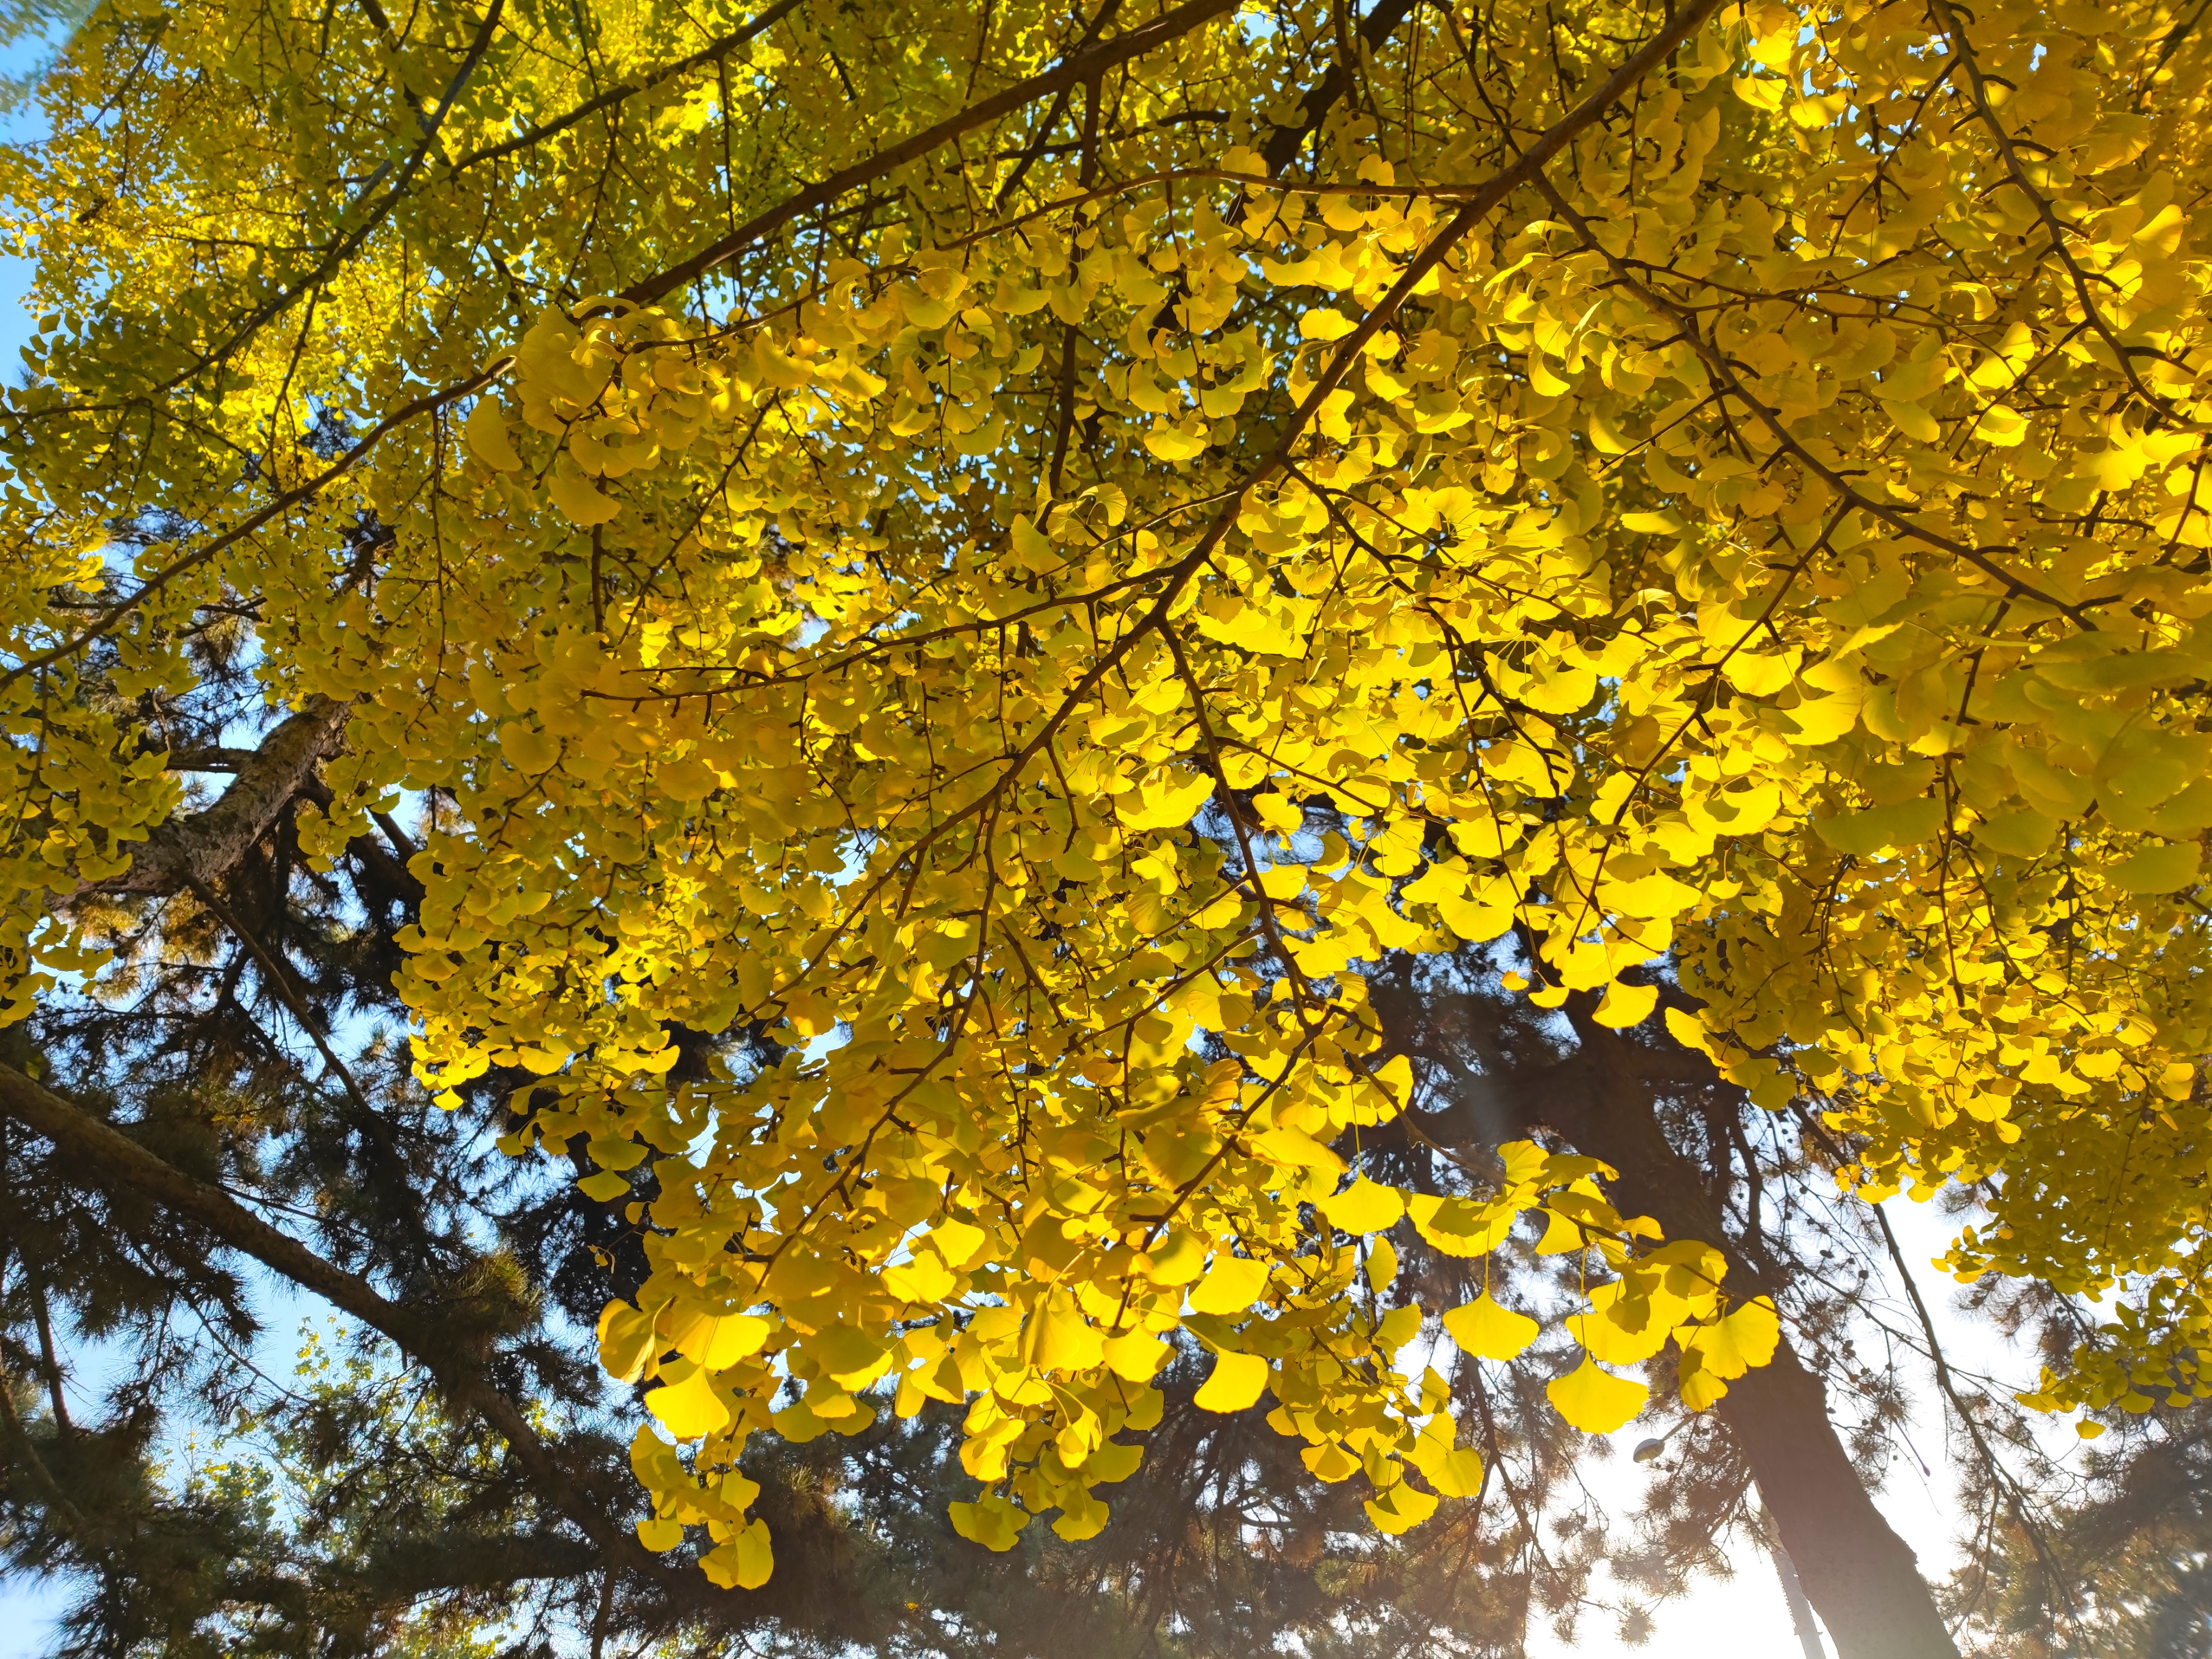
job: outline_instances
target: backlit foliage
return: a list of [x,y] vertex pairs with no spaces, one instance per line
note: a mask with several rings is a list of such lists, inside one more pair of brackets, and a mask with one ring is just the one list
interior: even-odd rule
[[[41,260],[34,380],[6,401],[4,989],[18,1015],[82,954],[69,907],[177,806],[159,708],[189,686],[191,631],[225,609],[255,618],[271,697],[350,705],[322,850],[414,791],[435,805],[404,991],[433,1091],[518,1065],[542,1077],[511,1147],[588,1133],[602,1199],[653,1158],[652,1279],[600,1324],[609,1369],[659,1381],[635,1450],[660,1548],[703,1522],[719,1580],[758,1583],[770,1561],[739,1449],[865,1424],[871,1386],[968,1404],[963,1532],[1002,1548],[1030,1511],[1086,1536],[1158,1404],[1147,1382],[1180,1329],[1218,1357],[1200,1403],[1235,1410],[1271,1389],[1316,1476],[1368,1481],[1376,1523],[1396,1530],[1480,1483],[1402,1309],[1376,1317],[1401,1216],[1439,1250],[1480,1256],[1538,1212],[1545,1250],[1590,1250],[1583,1362],[1551,1395],[1580,1427],[1619,1426],[1644,1391],[1609,1370],[1675,1348],[1692,1406],[1773,1352],[1773,1310],[1724,1297],[1716,1255],[1607,1208],[1595,1162],[1516,1142],[1456,1193],[1405,1193],[1344,1166],[1413,1086],[1364,1002],[1361,962],[1513,936],[1528,996],[1625,1029],[1656,1020],[1777,1112],[1808,1100],[1863,1150],[1840,1177],[1866,1193],[1984,1181],[1994,1222],[1960,1241],[1955,1267],[2130,1293],[2124,1318],[2039,1398],[2052,1407],[2212,1392],[2195,1356],[2206,1329],[2203,832],[2212,825],[2203,258],[2196,242],[2206,50],[2165,4],[1406,8],[1386,40],[1322,4],[1122,6],[1088,21],[1024,5],[779,4],[752,18],[661,6],[300,9],[125,3],[96,14],[45,94],[54,139],[9,160],[15,235]],[[669,1086],[679,1035],[749,1027],[781,1046],[781,1063]],[[1517,1352],[1534,1327],[1486,1297],[1443,1321],[1469,1355]]]

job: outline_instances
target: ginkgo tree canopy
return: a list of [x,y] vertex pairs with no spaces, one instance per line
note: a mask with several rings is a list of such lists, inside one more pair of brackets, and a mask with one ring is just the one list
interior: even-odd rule
[[[1770,1110],[1812,1106],[1856,1151],[1839,1177],[1868,1195],[1979,1182],[1990,1211],[1953,1265],[2123,1295],[2124,1315],[2038,1397],[2051,1407],[2212,1394],[2196,1356],[2207,1328],[2203,833],[2212,823],[2206,450],[2203,47],[2166,3],[1495,6],[1109,2],[1093,15],[988,3],[317,9],[110,0],[49,77],[50,141],[8,157],[12,233],[40,270],[29,383],[6,393],[0,964],[11,1012],[103,962],[91,933],[132,894],[203,884],[160,830],[181,803],[161,729],[209,617],[250,615],[270,697],[331,791],[313,832],[326,854],[410,792],[432,803],[404,990],[430,1090],[523,1067],[530,1141],[589,1136],[599,1199],[653,1159],[649,1282],[600,1324],[608,1369],[656,1382],[634,1461],[657,1499],[650,1548],[705,1526],[718,1580],[759,1583],[770,1555],[738,1455],[752,1433],[805,1437],[933,1398],[969,1402],[962,1530],[1002,1548],[1030,1512],[1085,1536],[1158,1405],[1148,1381],[1178,1331],[1217,1356],[1200,1404],[1237,1410],[1270,1393],[1318,1478],[1367,1481],[1376,1524],[1402,1528],[1480,1480],[1405,1307],[1377,1317],[1401,1220],[1441,1252],[1480,1257],[1540,1211],[1547,1251],[1587,1251],[1581,1361],[1550,1393],[1579,1427],[1618,1427],[1645,1398],[1627,1367],[1674,1347],[1683,1397],[1706,1405],[1774,1350],[1773,1308],[1729,1297],[1718,1255],[1608,1206],[1595,1160],[1514,1142],[1452,1192],[1403,1192],[1346,1167],[1416,1083],[1366,1003],[1363,963],[1505,939],[1528,998],[1696,1049]],[[684,1036],[747,1027],[781,1044],[781,1063],[670,1081]],[[1534,1328],[1487,1295],[1443,1321],[1471,1358],[1516,1353]]]

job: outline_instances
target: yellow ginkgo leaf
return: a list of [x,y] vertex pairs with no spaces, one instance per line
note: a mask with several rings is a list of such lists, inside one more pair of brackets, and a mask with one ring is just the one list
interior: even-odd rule
[[1431,1248],[1445,1255],[1466,1257],[1483,1255],[1504,1243],[1518,1215],[1518,1208],[1509,1201],[1486,1203],[1464,1197],[1417,1194],[1407,1194],[1407,1210],[1418,1233]]
[[2014,447],[2022,443],[2027,433],[2027,422],[2019,412],[2002,404],[1991,404],[1983,410],[1972,434],[1976,440],[1999,447]]
[[1143,446],[1158,459],[1168,461],[1186,459],[1201,453],[1210,441],[1206,432],[1190,433],[1161,422],[1144,434]]
[[644,1404],[678,1440],[690,1440],[720,1431],[732,1420],[729,1408],[713,1389],[709,1374],[692,1362],[679,1362],[677,1368],[684,1372],[680,1381],[665,1384],[647,1395]]
[[748,1314],[734,1314],[703,1319],[686,1333],[677,1345],[678,1351],[709,1371],[722,1370],[761,1350],[772,1328],[766,1320]]
[[714,1583],[724,1589],[755,1589],[768,1581],[773,1571],[773,1552],[767,1522],[756,1519],[732,1538],[701,1558],[701,1568]]
[[1632,1028],[1649,1018],[1659,997],[1656,985],[1633,986],[1617,981],[1608,984],[1599,1006],[1592,1016],[1596,1023],[1618,1029]]
[[1343,1161],[1336,1153],[1299,1130],[1277,1126],[1254,1137],[1252,1144],[1255,1153],[1279,1164],[1322,1170],[1333,1175],[1343,1170]]
[[1115,1375],[1134,1383],[1147,1384],[1173,1352],[1172,1346],[1156,1335],[1139,1328],[1106,1338],[1102,1344],[1103,1360]]
[[960,1268],[970,1262],[986,1241],[987,1236],[982,1229],[956,1218],[949,1218],[938,1223],[925,1240],[951,1267]]
[[1188,1228],[1176,1228],[1137,1259],[1136,1269],[1154,1283],[1165,1285],[1188,1285],[1196,1280],[1206,1269],[1206,1245]]
[[1305,312],[1299,319],[1299,336],[1308,341],[1329,342],[1342,338],[1353,331],[1355,324],[1335,310],[1323,307]]
[[1635,1330],[1626,1328],[1604,1311],[1571,1316],[1564,1322],[1569,1333],[1595,1358],[1612,1366],[1636,1364],[1653,1357],[1663,1347],[1672,1331],[1664,1320],[1651,1316]]
[[1392,1226],[1406,1213],[1403,1196],[1397,1189],[1360,1176],[1343,1191],[1321,1201],[1316,1206],[1333,1225],[1348,1232],[1365,1234],[1379,1231]]
[[1142,788],[1127,797],[1123,823],[1127,830],[1176,829],[1186,825],[1214,790],[1214,781],[1202,772],[1188,776],[1164,769]]
[[1609,1433],[1633,1419],[1650,1395],[1647,1385],[1611,1375],[1587,1357],[1575,1370],[1547,1384],[1546,1395],[1562,1417],[1574,1427],[1593,1434]]
[[1079,1489],[1064,1500],[1061,1515],[1053,1522],[1051,1529],[1056,1535],[1071,1541],[1079,1541],[1097,1535],[1105,1526],[1109,1517],[1109,1507],[1086,1490]]
[[2153,895],[2173,893],[2195,884],[2200,873],[2201,849],[2196,843],[2179,842],[2146,847],[2104,872],[2112,886],[2123,892]]
[[1034,1333],[1030,1352],[1030,1363],[1044,1370],[1076,1371],[1090,1370],[1103,1363],[1103,1334],[1085,1320],[1080,1311],[1062,1290],[1045,1300],[1032,1317]]
[[1484,1467],[1480,1455],[1471,1449],[1454,1446],[1454,1428],[1449,1414],[1440,1411],[1416,1440],[1407,1456],[1434,1489],[1445,1497],[1472,1497],[1480,1491]]
[[632,1383],[642,1375],[647,1361],[654,1356],[653,1320],[629,1304],[614,1300],[603,1310],[598,1327],[599,1359],[603,1368],[618,1381]]
[[1340,1445],[1333,1441],[1316,1446],[1309,1446],[1300,1452],[1301,1460],[1308,1469],[1319,1480],[1332,1484],[1342,1481],[1358,1471],[1361,1466],[1358,1461],[1347,1454]]
[[1974,827],[1973,836],[1977,843],[1997,853],[2027,860],[2039,857],[2050,849],[2056,838],[2058,826],[2054,819],[2030,808],[1998,812]]
[[572,469],[564,457],[545,477],[547,492],[561,512],[574,523],[587,527],[609,522],[622,513],[623,503],[599,492]]
[[1205,1411],[1223,1413],[1240,1411],[1255,1403],[1267,1382],[1268,1366],[1266,1358],[1255,1354],[1224,1352],[1218,1357],[1214,1369],[1194,1396],[1194,1403]]
[[1423,1522],[1435,1512],[1438,1500],[1435,1495],[1419,1491],[1401,1480],[1362,1506],[1377,1529],[1389,1534],[1401,1534]]
[[[1398,1260],[1395,1249],[1387,1238],[1375,1237],[1368,1252],[1365,1271],[1370,1287],[1379,1294],[1395,1281],[1398,1269]],[[1419,1324],[1419,1309],[1410,1304],[1394,1309],[1384,1319],[1376,1338],[1378,1346],[1393,1351],[1410,1339]],[[1406,1328],[1403,1339],[1393,1343],[1386,1334],[1395,1321],[1410,1321],[1411,1328]]]
[[1940,426],[1917,402],[1900,401],[1883,401],[1880,406],[1900,433],[1922,443],[1936,443],[1942,434]]
[[1770,1298],[1762,1297],[1740,1304],[1720,1320],[1699,1328],[1683,1342],[1686,1348],[1694,1346],[1700,1355],[1702,1369],[1725,1381],[1740,1377],[1751,1367],[1765,1365],[1771,1360],[1778,1343],[1780,1328],[1777,1310]]
[[848,1378],[864,1378],[888,1365],[889,1355],[884,1344],[853,1325],[841,1322],[833,1323],[803,1339],[803,1351],[817,1363],[822,1370],[850,1388],[860,1385]]
[[1711,1055],[1712,1052],[1711,1038],[1700,1018],[1692,1012],[1670,1007],[1664,1013],[1663,1021],[1670,1036],[1684,1046]]
[[504,416],[496,399],[488,394],[479,397],[463,426],[464,438],[471,452],[486,465],[501,472],[519,471],[523,463],[513,443]]
[[990,1493],[975,1503],[954,1502],[948,1506],[948,1513],[957,1533],[996,1553],[1003,1553],[1012,1548],[1028,1517],[1000,1493]]
[[1013,550],[1033,568],[1042,568],[1054,562],[1056,556],[1052,543],[1027,515],[1016,515],[1011,528],[1009,539]]
[[1790,84],[1784,80],[1740,76],[1731,82],[1732,88],[1737,97],[1755,109],[1766,112],[1778,112],[1790,90]]
[[1502,1306],[1487,1291],[1475,1301],[1444,1313],[1442,1322],[1447,1333],[1464,1352],[1477,1358],[1504,1361],[1516,1358],[1534,1341],[1540,1328],[1535,1320]]
[[1540,351],[1532,351],[1526,361],[1529,386],[1540,394],[1547,398],[1565,397],[1571,389],[1571,384],[1553,370]]
[[1678,1391],[1686,1407],[1694,1413],[1708,1409],[1728,1392],[1728,1382],[1703,1367],[1701,1355],[1692,1347],[1683,1352],[1678,1370]]
[[1693,908],[1702,896],[1698,890],[1662,871],[1654,871],[1634,880],[1608,885],[1601,890],[1601,901],[1608,907],[1638,917],[1671,918]]
[[1539,1255],[1562,1255],[1585,1249],[1590,1241],[1589,1233],[1577,1221],[1558,1208],[1547,1207],[1542,1212],[1546,1219],[1546,1230],[1535,1247],[1534,1253]]
[[1267,1262],[1245,1258],[1224,1255],[1217,1257],[1212,1267],[1189,1294],[1190,1306],[1200,1313],[1227,1316],[1244,1313],[1258,1299],[1267,1283],[1269,1273]]
[[935,1303],[950,1294],[957,1281],[955,1274],[937,1258],[926,1255],[915,1256],[908,1261],[886,1267],[882,1274],[884,1287],[893,1294],[912,1303]]

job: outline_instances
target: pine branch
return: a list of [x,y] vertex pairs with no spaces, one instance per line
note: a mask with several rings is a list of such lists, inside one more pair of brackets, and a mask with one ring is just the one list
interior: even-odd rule
[[[0,1111],[52,1141],[74,1160],[73,1173],[86,1183],[112,1194],[127,1191],[205,1227],[216,1237],[387,1337],[434,1377],[451,1401],[477,1417],[503,1438],[536,1489],[586,1534],[605,1559],[657,1580],[675,1577],[579,1489],[519,1405],[485,1377],[481,1368],[482,1336],[454,1322],[431,1317],[387,1299],[364,1279],[336,1267],[216,1188],[184,1173],[114,1127],[82,1110],[10,1066],[0,1065]],[[689,1600],[692,1585],[678,1585]]]

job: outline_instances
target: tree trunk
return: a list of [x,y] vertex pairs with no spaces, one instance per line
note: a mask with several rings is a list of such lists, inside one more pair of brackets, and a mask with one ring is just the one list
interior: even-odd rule
[[[1856,1473],[1827,1414],[1824,1386],[1784,1340],[1769,1364],[1736,1379],[1716,1409],[1750,1465],[1806,1592],[1837,1645],[1840,1659],[1958,1659],[1958,1652],[1908,1545],[1888,1526]],[[1723,1251],[1729,1264],[1728,1288],[1737,1297],[1774,1291],[1732,1238],[1707,1195],[1702,1171],[1668,1142],[1656,1116],[1653,1090],[1638,1064],[1638,1045],[1604,1028],[1578,1020],[1586,1088],[1554,1093],[1545,1115],[1583,1151],[1614,1166],[1612,1199],[1624,1214],[1649,1213],[1671,1238],[1698,1238]]]
[[[1958,1659],[1958,1653],[1910,1548],[1881,1516],[1850,1462],[1826,1412],[1824,1386],[1784,1340],[1770,1363],[1733,1382],[1717,1408],[1761,1488],[1782,1540],[1842,1659]],[[1700,1239],[1724,1253],[1729,1291],[1740,1298],[1775,1290],[1730,1234],[1705,1188],[1705,1173],[1668,1141],[1656,1109],[1666,1090],[1718,1084],[1707,1061],[1689,1050],[1642,1043],[1587,1019],[1586,995],[1567,1006],[1583,1047],[1562,1063],[1520,1073],[1474,1074],[1437,1053],[1456,1073],[1455,1101],[1426,1127],[1434,1140],[1481,1145],[1547,1127],[1619,1172],[1608,1195],[1622,1213],[1654,1218],[1669,1239]],[[1408,1036],[1426,1022],[1387,988],[1376,1003],[1387,1027]]]
[[1804,1659],[1828,1659],[1816,1624],[1814,1613],[1788,1552],[1777,1541],[1771,1553],[1795,1632],[1799,1639]]
[[1717,1410],[1751,1467],[1808,1599],[1818,1611],[1843,1659],[1957,1659],[1958,1653],[1918,1569],[1913,1551],[1889,1528],[1852,1468],[1826,1413],[1824,1388],[1784,1342],[1770,1364],[1735,1381]]

